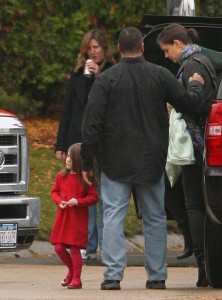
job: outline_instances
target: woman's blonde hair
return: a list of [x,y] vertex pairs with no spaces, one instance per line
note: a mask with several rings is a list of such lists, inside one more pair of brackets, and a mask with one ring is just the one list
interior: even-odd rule
[[104,51],[104,60],[100,66],[100,69],[102,69],[106,61],[112,62],[114,63],[115,61],[113,56],[109,48],[108,40],[107,39],[104,33],[102,32],[98,29],[92,29],[85,34],[82,40],[80,48],[80,51],[77,58],[77,63],[74,71],[77,72],[85,65],[87,59],[89,58],[87,54],[88,49],[90,41],[94,38],[102,48]]

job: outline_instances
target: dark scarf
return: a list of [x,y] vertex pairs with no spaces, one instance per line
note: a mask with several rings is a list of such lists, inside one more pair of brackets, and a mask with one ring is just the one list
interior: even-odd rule
[[198,45],[194,44],[189,44],[182,52],[180,55],[179,60],[179,64],[182,64],[186,59],[191,57],[193,54],[198,53],[202,50],[201,49]]
[[[193,119],[193,118],[188,115],[185,114],[183,117],[185,120],[187,124],[187,129],[191,137],[193,143],[194,149],[199,150],[202,154],[203,152],[204,146],[204,142],[203,135],[200,129],[196,124]],[[181,66],[184,62],[186,60],[192,56],[196,53],[198,53],[202,50],[201,49],[198,45],[194,44],[189,44],[182,52],[180,55],[179,59],[179,63]],[[182,77],[181,79],[182,74],[182,72],[180,78],[179,76],[179,80],[182,84]]]

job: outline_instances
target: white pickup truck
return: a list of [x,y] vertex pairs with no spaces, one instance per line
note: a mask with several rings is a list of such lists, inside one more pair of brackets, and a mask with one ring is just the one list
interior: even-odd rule
[[28,139],[26,129],[22,123],[14,114],[1,110],[0,111],[0,251],[14,251],[30,247],[39,229],[40,217],[40,199],[37,197],[30,197],[22,194],[27,191],[29,176],[29,167],[28,160],[29,150]]

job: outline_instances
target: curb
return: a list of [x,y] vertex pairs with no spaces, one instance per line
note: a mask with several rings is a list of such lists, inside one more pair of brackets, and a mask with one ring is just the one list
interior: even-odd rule
[[[54,251],[54,247],[49,242],[36,240],[29,249],[11,252],[0,252],[0,264],[29,264],[52,265],[57,265],[62,264],[60,260],[57,256]],[[185,267],[196,266],[196,262],[194,256],[185,259],[179,260],[175,257],[182,251],[183,247],[183,238],[181,235],[173,234],[168,234],[167,239],[167,267]],[[127,265],[130,266],[144,266],[145,261],[144,250],[144,239],[142,235],[138,235],[134,237],[126,239]],[[98,266],[103,265],[101,257],[101,254],[98,250],[97,255],[97,259],[93,260],[87,260],[83,263],[88,266]]]
[[[0,254],[0,264],[31,265],[37,265],[35,264],[44,265],[64,265],[56,255],[35,255],[27,257],[16,254],[11,253],[11,256],[3,257],[5,256]],[[175,256],[180,252],[175,252],[167,251],[167,267],[196,267],[196,262],[194,256],[185,259],[179,260]],[[140,266],[144,267],[145,258],[143,253],[127,253],[127,266]],[[82,263],[87,266],[103,266],[102,260],[100,255],[97,255],[97,259],[90,260],[86,260]]]

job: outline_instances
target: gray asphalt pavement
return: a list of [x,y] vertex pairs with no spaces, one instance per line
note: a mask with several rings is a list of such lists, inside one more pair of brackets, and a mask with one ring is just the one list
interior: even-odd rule
[[2,268],[0,275],[0,300],[114,300],[204,300],[222,300],[221,289],[203,288],[196,288],[197,268],[191,267],[174,267],[168,268],[168,278],[166,282],[166,290],[149,290],[145,288],[145,284],[147,277],[145,270],[141,267],[132,266],[125,269],[120,291],[108,291],[100,290],[100,286],[103,278],[104,267],[98,266],[88,266],[84,265],[81,276],[83,287],[82,289],[75,290],[61,287],[61,281],[66,274],[67,270],[65,266],[61,265],[25,265],[5,264]]
[[196,288],[197,268],[193,256],[183,260],[177,260],[176,255],[183,250],[183,238],[177,234],[168,235],[167,252],[168,276],[166,290],[149,290],[145,289],[146,275],[144,268],[140,267],[144,265],[144,243],[143,236],[136,236],[131,239],[126,239],[126,247],[128,263],[129,268],[125,268],[124,279],[121,283],[121,291],[100,291],[100,285],[103,279],[103,270],[100,253],[98,251],[97,260],[93,262],[88,262],[84,264],[82,274],[83,290],[70,290],[66,288],[62,288],[60,283],[66,272],[66,268],[55,254],[53,246],[47,242],[41,241],[35,241],[30,249],[24,250],[17,252],[0,252],[0,264],[3,264],[0,281],[0,300],[44,300],[79,299],[83,300],[90,299],[102,300],[107,299],[123,299],[142,300],[146,299],[153,300],[179,299],[188,300],[222,300],[221,294],[221,290],[209,288]]

